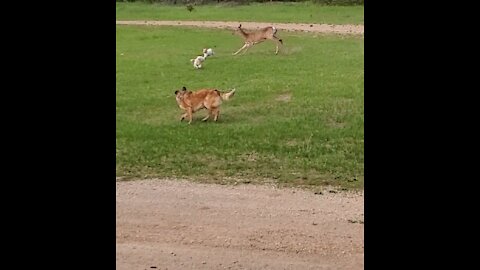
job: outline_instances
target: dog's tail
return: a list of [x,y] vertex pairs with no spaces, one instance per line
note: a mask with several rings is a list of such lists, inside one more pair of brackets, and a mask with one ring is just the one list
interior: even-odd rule
[[228,100],[234,96],[235,92],[235,88],[230,91],[228,92],[221,93],[221,96],[222,100]]

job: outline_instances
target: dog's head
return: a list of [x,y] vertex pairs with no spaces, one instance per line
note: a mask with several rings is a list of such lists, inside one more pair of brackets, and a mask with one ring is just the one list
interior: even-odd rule
[[181,90],[177,90],[174,92],[175,94],[176,101],[179,106],[183,109],[182,102],[183,99],[185,94],[187,91],[186,87],[184,85]]
[[177,90],[174,92],[176,97],[177,102],[179,102],[180,103],[183,98],[187,95],[191,94],[192,93],[191,91],[187,91],[186,87],[184,85],[181,90]]
[[187,90],[185,86],[183,86],[181,90],[177,90],[174,92],[176,97],[178,97],[183,96],[186,92]]
[[181,90],[175,90],[175,98],[176,96],[177,100],[183,98],[183,95],[184,97],[186,93],[191,92],[186,90],[188,89],[184,86]]

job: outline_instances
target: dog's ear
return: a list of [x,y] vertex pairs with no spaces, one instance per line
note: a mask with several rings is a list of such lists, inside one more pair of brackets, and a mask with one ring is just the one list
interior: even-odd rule
[[184,91],[186,91],[187,90],[185,86],[183,86],[182,89]]
[[175,95],[177,95],[179,91],[180,90],[176,90],[175,93]]

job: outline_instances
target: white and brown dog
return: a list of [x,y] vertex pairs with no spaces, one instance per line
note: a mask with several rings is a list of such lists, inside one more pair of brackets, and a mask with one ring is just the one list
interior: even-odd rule
[[203,51],[203,57],[206,58],[209,56],[213,56],[214,54],[213,49],[210,48],[206,49],[208,48],[204,48]]
[[202,68],[202,64],[205,60],[205,57],[201,56],[197,56],[196,58],[192,59],[190,59],[190,62],[192,62],[194,67],[194,68],[198,69]]

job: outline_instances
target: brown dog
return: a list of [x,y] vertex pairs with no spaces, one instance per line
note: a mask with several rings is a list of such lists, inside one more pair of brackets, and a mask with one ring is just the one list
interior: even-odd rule
[[190,91],[187,91],[186,87],[182,87],[182,90],[176,90],[175,93],[177,103],[180,108],[186,112],[182,115],[180,121],[183,121],[188,115],[189,121],[189,125],[192,121],[192,116],[195,112],[204,108],[208,109],[208,115],[201,121],[206,121],[210,116],[214,116],[214,121],[217,121],[219,114],[219,108],[223,100],[228,100],[235,94],[235,89],[228,92],[221,92],[216,89],[202,89],[194,92]]

